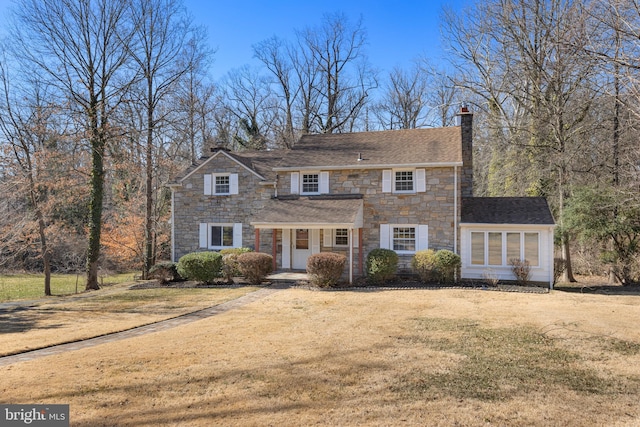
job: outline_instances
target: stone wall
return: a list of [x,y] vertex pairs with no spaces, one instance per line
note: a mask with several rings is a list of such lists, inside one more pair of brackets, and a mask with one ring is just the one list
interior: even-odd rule
[[[218,153],[184,180],[181,187],[174,187],[173,194],[174,260],[177,261],[182,256],[190,252],[207,250],[199,247],[199,223],[243,223],[242,246],[249,247],[255,249],[255,230],[249,224],[249,218],[264,206],[264,201],[270,199],[274,192],[273,187],[260,185],[260,178],[222,153]],[[238,173],[239,195],[204,195],[204,175],[211,173]],[[272,239],[270,230],[262,230],[260,237],[260,250],[270,253]]]

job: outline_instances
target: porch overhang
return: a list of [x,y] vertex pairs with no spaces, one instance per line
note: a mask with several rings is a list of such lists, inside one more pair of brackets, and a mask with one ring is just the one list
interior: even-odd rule
[[339,198],[328,196],[311,196],[290,199],[286,198],[274,199],[269,200],[261,210],[256,213],[250,223],[255,229],[335,229],[339,228],[356,229],[363,227],[363,198]]

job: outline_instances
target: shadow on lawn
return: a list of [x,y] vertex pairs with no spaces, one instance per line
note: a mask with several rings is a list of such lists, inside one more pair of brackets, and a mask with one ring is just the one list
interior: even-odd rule
[[55,329],[64,326],[61,324],[48,324],[44,326],[40,324],[48,315],[39,310],[35,310],[31,307],[14,307],[16,308],[0,309],[0,334],[13,333],[20,333],[30,331],[36,329]]
[[638,285],[629,286],[615,285],[602,285],[590,286],[585,284],[581,286],[579,282],[578,284],[567,285],[563,284],[554,286],[554,291],[559,291],[572,293],[595,294],[626,296],[640,296],[640,286]]

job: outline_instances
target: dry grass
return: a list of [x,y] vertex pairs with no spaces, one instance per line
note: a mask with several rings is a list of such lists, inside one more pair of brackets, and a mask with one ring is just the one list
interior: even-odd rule
[[128,290],[132,283],[125,283],[104,288],[100,290],[75,296],[47,298],[38,300],[28,307],[16,307],[0,311],[0,356],[6,355],[116,332],[174,317],[236,298],[257,289],[256,287],[216,288],[157,288]]
[[3,403],[70,403],[73,426],[346,425],[390,425],[477,426],[481,425],[634,426],[640,425],[640,331],[637,327],[640,297],[554,292],[542,295],[461,290],[424,290],[321,292],[287,288],[264,299],[214,317],[163,332],[0,368],[0,394]]

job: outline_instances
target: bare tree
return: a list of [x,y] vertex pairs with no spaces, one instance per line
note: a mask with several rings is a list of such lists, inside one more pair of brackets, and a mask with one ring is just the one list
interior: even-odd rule
[[[43,190],[46,186],[44,180],[46,168],[50,166],[46,161],[46,153],[47,143],[52,139],[49,121],[54,109],[46,100],[47,96],[46,89],[37,80],[32,82],[29,88],[31,93],[22,94],[21,98],[27,101],[27,105],[22,105],[13,94],[5,57],[0,63],[0,81],[2,97],[0,104],[0,133],[4,138],[8,146],[7,154],[13,155],[11,163],[17,167],[17,179],[11,180],[16,188],[10,193],[25,194],[28,201],[28,207],[35,218],[44,274],[44,295],[51,296],[51,265],[52,253],[48,233],[48,222],[45,197]],[[15,215],[10,216],[15,222]]]
[[427,106],[428,88],[427,76],[417,65],[410,71],[396,68],[389,74],[387,83],[383,86],[384,90],[381,101],[377,105],[376,109],[379,120],[385,129],[409,129],[422,127],[426,125],[428,110]]
[[169,97],[170,93],[175,90],[177,81],[188,72],[191,66],[191,61],[183,61],[183,51],[189,38],[191,24],[180,1],[176,0],[131,0],[129,12],[134,30],[130,43],[125,45],[136,64],[142,80],[141,103],[146,115],[144,125],[145,143],[144,141],[145,190],[144,259],[142,277],[146,280],[150,269],[155,262],[156,218],[154,206],[156,201],[155,193],[160,186],[156,184],[156,159],[159,145],[156,141],[156,128],[166,121],[162,111],[159,107],[161,102]]
[[129,57],[127,47],[131,41],[132,29],[127,18],[128,2],[121,0],[18,0],[15,11],[16,21],[13,31],[25,67],[41,74],[47,81],[56,86],[68,102],[69,114],[75,117],[79,131],[85,135],[91,155],[91,164],[88,249],[86,266],[87,270],[86,290],[98,289],[98,275],[104,191],[105,167],[105,147],[114,137],[110,121],[131,83],[124,72],[124,66]]
[[[494,137],[503,139],[508,157],[501,168],[494,168],[503,175],[498,181],[502,187],[501,192],[528,195],[542,195],[551,198],[560,219],[572,183],[576,176],[574,159],[582,152],[590,134],[588,117],[598,90],[594,62],[585,55],[583,48],[588,40],[588,33],[592,28],[587,20],[584,4],[580,2],[506,0],[481,3],[463,19],[450,14],[446,18],[447,34],[454,41],[452,46],[460,62],[460,85],[484,99],[484,112],[491,116]],[[563,255],[566,261],[565,280],[572,280],[568,234],[563,234]],[[504,177],[505,165],[510,165],[510,174]]]
[[312,73],[318,73],[314,89],[317,93],[320,101],[320,108],[312,119],[321,133],[330,133],[343,131],[346,124],[353,121],[367,101],[371,90],[377,87],[377,73],[368,64],[364,49],[366,42],[366,33],[361,20],[352,26],[345,15],[341,14],[324,15],[322,25],[318,28],[308,28],[298,34],[306,51],[302,54],[308,57],[302,64],[313,64]]
[[277,145],[287,148],[291,148],[295,142],[296,136],[294,129],[294,118],[293,113],[294,105],[299,94],[302,89],[301,85],[296,85],[294,78],[294,66],[291,60],[291,47],[287,45],[284,41],[276,37],[273,37],[253,46],[254,56],[260,60],[272,74],[277,84],[282,102],[281,103],[284,117],[282,126],[276,131]]
[[235,148],[242,149],[266,149],[272,133],[274,121],[277,115],[277,104],[268,79],[255,68],[245,66],[238,69],[233,70],[227,75],[224,87],[225,91],[225,109],[234,116],[236,127],[235,133],[233,136]]

